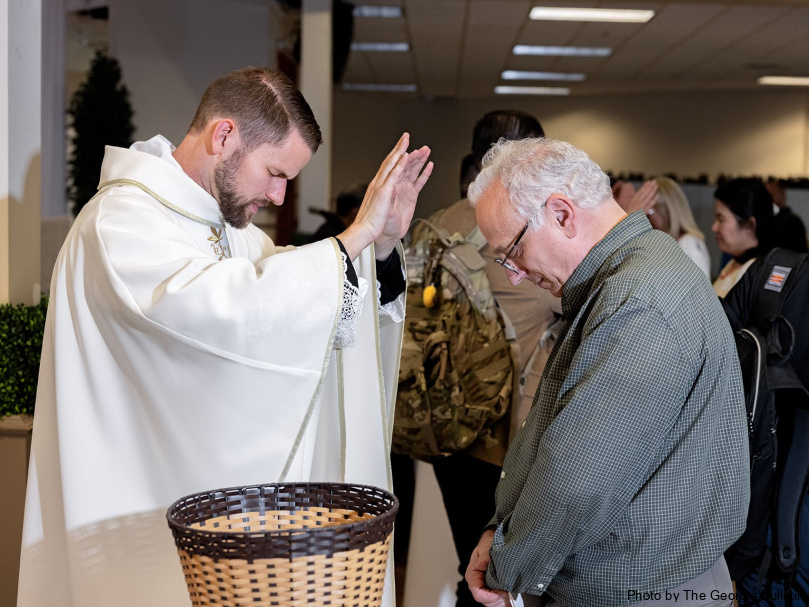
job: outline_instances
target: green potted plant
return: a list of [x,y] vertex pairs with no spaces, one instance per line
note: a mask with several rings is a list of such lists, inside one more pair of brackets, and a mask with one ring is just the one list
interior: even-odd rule
[[4,304],[0,306],[0,420],[8,416],[17,415],[33,416],[43,335],[48,302],[44,296],[36,306]]
[[68,113],[73,133],[70,139],[72,150],[69,160],[69,180],[68,195],[73,204],[73,215],[77,216],[83,207],[96,192],[99,183],[100,171],[106,145],[125,147],[131,145],[134,132],[132,107],[129,101],[129,92],[121,80],[121,70],[119,62],[99,51],[94,57],[86,80],[71,97]]

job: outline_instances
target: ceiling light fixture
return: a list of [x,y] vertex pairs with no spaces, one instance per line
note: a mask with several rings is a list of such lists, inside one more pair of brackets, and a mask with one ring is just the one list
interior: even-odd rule
[[574,57],[606,57],[612,55],[612,49],[605,47],[584,47],[562,46],[545,46],[517,45],[513,47],[513,54],[518,55],[557,56]]
[[406,52],[410,50],[409,44],[405,42],[399,43],[369,42],[355,42],[351,44],[351,51],[375,52]]
[[798,86],[809,86],[809,77],[799,77],[777,76],[766,76],[758,78],[757,83],[761,85],[775,85]]
[[382,84],[360,83],[344,83],[340,86],[345,90],[354,91],[394,92],[415,92],[418,90],[416,84]]
[[539,87],[517,86],[496,86],[494,90],[496,94],[506,95],[510,94],[515,95],[568,95],[572,92],[569,88],[559,87]]
[[574,8],[552,7],[534,7],[531,11],[529,17],[534,20],[577,21],[619,22],[646,23],[654,17],[655,11],[649,10],[606,9],[596,8]]
[[501,73],[502,80],[536,80],[559,81],[584,81],[586,77],[583,73],[540,72],[534,71],[524,71],[506,70]]
[[354,17],[379,18],[402,18],[403,14],[401,6],[381,6],[361,5],[359,6],[355,6],[352,13]]

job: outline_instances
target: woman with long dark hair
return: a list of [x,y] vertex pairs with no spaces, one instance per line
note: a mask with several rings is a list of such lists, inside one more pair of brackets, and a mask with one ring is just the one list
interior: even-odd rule
[[757,257],[769,251],[773,245],[773,202],[770,194],[760,179],[735,179],[719,185],[715,192],[715,219],[711,227],[721,251],[732,256],[731,260],[726,264],[713,284],[715,290],[720,297],[724,297],[742,276]]

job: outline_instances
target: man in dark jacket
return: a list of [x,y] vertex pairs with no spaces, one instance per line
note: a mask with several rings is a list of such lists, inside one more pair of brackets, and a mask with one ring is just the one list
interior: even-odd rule
[[803,221],[786,204],[786,193],[783,181],[771,179],[765,184],[773,199],[775,216],[774,221],[774,233],[780,247],[802,253],[807,253],[807,238],[806,231]]

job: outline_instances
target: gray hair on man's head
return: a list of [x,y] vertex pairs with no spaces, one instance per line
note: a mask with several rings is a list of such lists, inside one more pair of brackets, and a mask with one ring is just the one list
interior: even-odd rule
[[534,229],[541,227],[543,223],[542,207],[553,193],[563,193],[577,206],[583,208],[593,208],[612,198],[609,178],[595,162],[583,151],[566,142],[549,138],[529,138],[515,141],[501,140],[489,149],[483,160],[481,172],[468,189],[468,198],[473,207],[497,178],[507,190],[510,201],[521,216],[531,221]]

